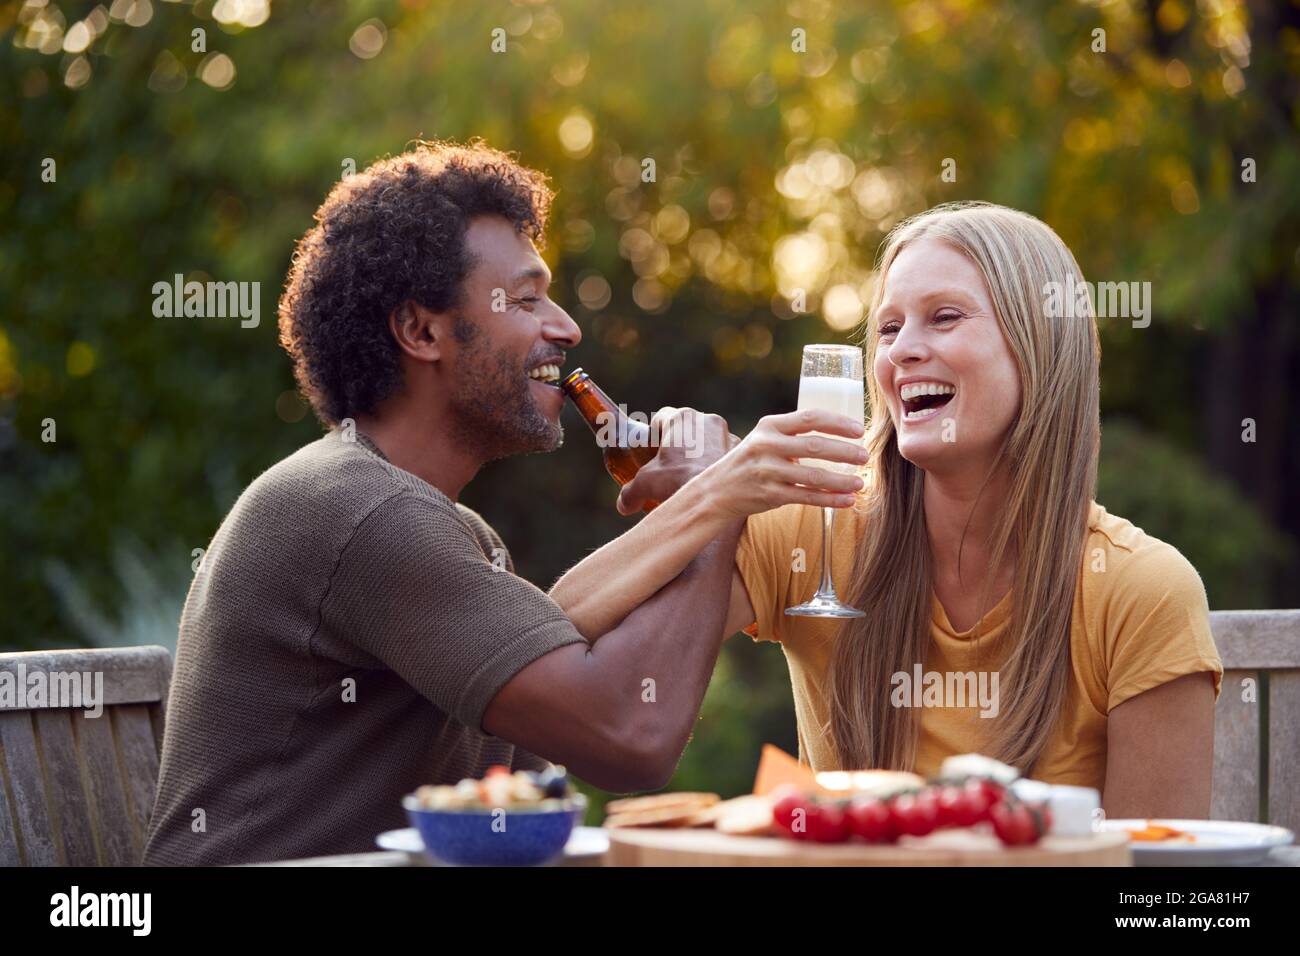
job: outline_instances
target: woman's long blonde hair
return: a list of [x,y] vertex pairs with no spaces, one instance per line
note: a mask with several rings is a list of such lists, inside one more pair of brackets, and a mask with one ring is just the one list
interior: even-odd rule
[[[858,507],[867,517],[846,600],[867,614],[845,624],[836,642],[830,669],[830,730],[842,768],[914,768],[920,714],[890,705],[892,675],[924,665],[931,642],[932,571],[923,504],[923,471],[900,456],[893,422],[871,368],[878,342],[875,319],[891,263],[905,246],[924,237],[948,243],[975,263],[987,284],[998,321],[1019,371],[1022,404],[1001,445],[995,468],[1007,465],[1009,497],[995,506],[1002,519],[987,543],[996,569],[1008,555],[1016,562],[1009,627],[998,642],[999,708],[998,729],[978,749],[1028,772],[1041,754],[1060,716],[1069,685],[1071,616],[1086,537],[1088,509],[1095,490],[1099,436],[1099,346],[1091,297],[1063,317],[1047,310],[1049,282],[1066,293],[1083,283],[1083,275],[1069,249],[1050,227],[1028,214],[988,203],[953,203],[937,207],[895,226],[882,247],[863,345],[867,355],[869,480]],[[990,572],[981,593],[981,614],[989,609]]]

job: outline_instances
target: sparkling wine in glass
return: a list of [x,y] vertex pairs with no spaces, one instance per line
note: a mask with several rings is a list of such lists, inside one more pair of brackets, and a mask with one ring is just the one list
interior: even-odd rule
[[[813,408],[822,409],[864,422],[863,351],[855,346],[819,345],[804,347],[798,402],[798,410]],[[838,618],[852,618],[865,616],[863,611],[842,604],[835,591],[831,574],[831,552],[834,508],[826,507],[823,511],[823,535],[821,581],[817,593],[806,603],[785,609],[785,615]],[[857,469],[853,464],[801,458],[801,464],[841,473],[854,473]]]

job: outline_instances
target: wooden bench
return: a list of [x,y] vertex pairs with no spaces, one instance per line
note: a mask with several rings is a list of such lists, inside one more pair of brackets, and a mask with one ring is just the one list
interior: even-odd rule
[[1211,818],[1273,823],[1300,834],[1300,610],[1212,611],[1211,626],[1225,671],[1217,706]]
[[87,718],[84,707],[52,706],[68,700],[14,701],[11,707],[0,701],[0,866],[119,866],[140,864],[156,786],[165,707],[173,667],[170,653],[163,646],[0,653],[0,673],[21,674],[102,674],[102,715]]

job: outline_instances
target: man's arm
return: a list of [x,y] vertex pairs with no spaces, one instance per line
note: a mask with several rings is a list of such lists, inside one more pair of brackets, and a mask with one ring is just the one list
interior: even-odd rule
[[627,616],[680,575],[710,542],[720,540],[728,527],[743,527],[743,521],[712,508],[706,480],[688,481],[679,491],[623,534],[591,553],[559,579],[549,593],[584,637],[593,642],[601,640]]
[[[594,642],[676,576],[705,544],[748,516],[792,503],[834,507],[849,507],[862,484],[860,478],[797,463],[799,458],[816,458],[861,465],[868,455],[858,442],[864,432],[861,423],[824,411],[812,409],[765,417],[745,439],[734,447],[725,422],[715,416],[703,416],[704,423],[686,433],[702,435],[706,448],[688,458],[681,447],[664,446],[622,491],[618,507],[626,513],[636,511],[646,499],[663,503],[628,531],[586,557],[557,580],[549,593],[585,638]],[[671,437],[679,416],[674,416],[663,432]],[[841,435],[851,442],[826,436]]]
[[639,606],[593,645],[574,644],[557,649],[533,662],[502,687],[484,712],[483,730],[562,765],[598,787],[616,792],[657,789],[666,786],[687,743],[715,665],[729,609],[736,546],[742,523],[734,519],[714,541],[704,547],[674,581]]
[[[669,409],[660,450],[620,494],[620,511],[635,512],[646,499],[663,503],[630,531],[588,557],[557,582],[550,595],[590,644],[565,646],[536,659],[502,687],[483,714],[482,729],[561,764],[600,787],[622,792],[663,787],[671,776],[696,720],[730,617],[744,616],[748,598],[739,606],[733,585],[736,545],[747,515],[793,501],[834,506],[850,505],[861,480],[794,463],[793,458],[809,456],[861,463],[866,457],[861,446],[803,432],[818,430],[860,438],[862,424],[826,412],[808,410],[764,419],[745,441],[736,446],[722,418],[700,415],[694,429],[683,424],[695,411]],[[682,432],[698,436],[698,444],[689,450],[672,438]]]

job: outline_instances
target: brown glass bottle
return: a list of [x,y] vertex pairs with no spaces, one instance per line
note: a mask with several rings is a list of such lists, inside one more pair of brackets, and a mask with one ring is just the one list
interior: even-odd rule
[[[659,449],[651,443],[651,431],[648,425],[627,417],[621,408],[606,395],[582,368],[577,368],[562,380],[560,387],[584,419],[602,447],[602,455],[606,469],[619,485],[624,485],[631,481],[641,467],[653,458]],[[649,512],[658,502],[648,502],[642,509]]]

